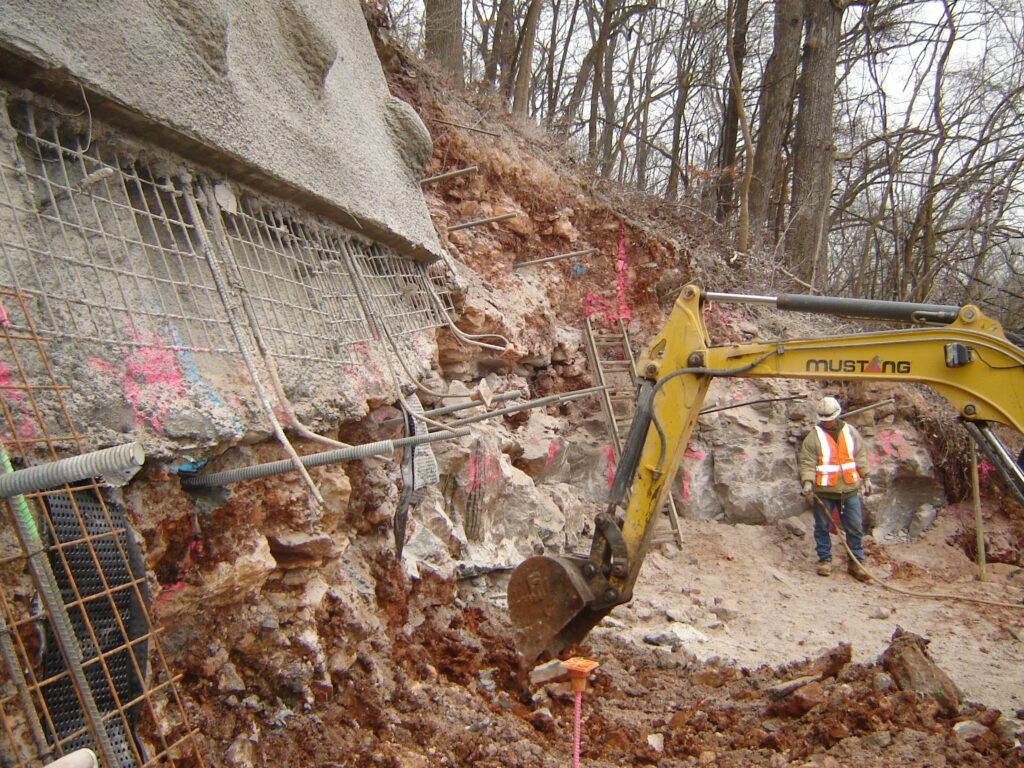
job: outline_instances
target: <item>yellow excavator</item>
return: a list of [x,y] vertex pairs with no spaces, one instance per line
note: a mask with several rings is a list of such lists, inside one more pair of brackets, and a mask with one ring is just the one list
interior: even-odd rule
[[[513,572],[508,587],[508,604],[519,650],[531,662],[546,654],[555,657],[580,640],[615,606],[628,602],[649,546],[663,499],[680,463],[709,386],[715,377],[776,377],[850,381],[876,380],[924,383],[939,392],[958,412],[959,418],[1019,498],[1024,499],[1024,476],[1018,463],[989,426],[996,422],[1024,433],[1024,350],[1010,341],[999,322],[983,314],[975,305],[953,306],[800,295],[754,296],[703,292],[696,284],[685,285],[665,326],[638,360],[639,381],[636,410],[611,487],[607,509],[597,515],[590,554],[542,555],[525,560]],[[771,304],[783,310],[888,321],[905,325],[898,329],[817,338],[712,346],[703,319],[703,308],[709,301]]]

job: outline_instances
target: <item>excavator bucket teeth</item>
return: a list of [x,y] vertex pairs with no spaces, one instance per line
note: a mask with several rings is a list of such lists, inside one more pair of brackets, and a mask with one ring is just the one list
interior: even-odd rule
[[526,560],[516,568],[511,577],[508,588],[509,613],[515,629],[516,646],[527,659],[533,661],[546,652],[554,657],[570,645],[580,641],[608,611],[594,611],[591,606],[595,598],[580,571],[581,562],[565,557],[538,556]]

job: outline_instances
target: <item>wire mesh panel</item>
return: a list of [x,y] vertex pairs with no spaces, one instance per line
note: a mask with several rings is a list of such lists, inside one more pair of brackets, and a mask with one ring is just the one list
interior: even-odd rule
[[348,363],[352,346],[369,338],[368,327],[360,310],[356,289],[343,258],[338,237],[327,225],[293,213],[286,214],[281,207],[244,195],[236,211],[223,210],[223,219],[232,256],[266,345],[275,357],[331,364]]
[[[107,766],[135,766],[174,763],[202,766],[203,760],[148,612],[145,570],[123,508],[108,499],[109,490],[94,480],[4,499],[0,511],[0,689],[0,751],[4,765],[34,766],[86,745],[94,748]],[[39,460],[56,460],[72,444],[81,453],[88,442],[73,426],[64,403],[65,388],[54,376],[47,353],[48,341],[34,327],[29,298],[7,290],[0,293],[0,475]]]
[[383,324],[389,333],[395,336],[409,335],[435,328],[447,322],[445,301],[451,301],[446,292],[443,300],[435,287],[441,283],[439,267],[432,267],[402,257],[375,243],[368,244],[352,240],[346,243],[346,249],[353,263],[359,280],[367,295],[371,311]]
[[0,284],[36,298],[40,309],[37,315],[40,332],[105,344],[222,352],[233,349],[223,307],[206,263],[194,244],[194,228],[172,183],[123,150],[93,139],[91,129],[78,129],[30,101],[9,101],[6,111],[16,134],[0,147]]

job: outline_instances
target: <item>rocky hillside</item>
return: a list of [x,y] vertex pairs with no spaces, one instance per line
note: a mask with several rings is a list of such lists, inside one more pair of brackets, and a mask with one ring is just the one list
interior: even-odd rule
[[[480,422],[470,436],[438,445],[439,482],[412,499],[404,558],[395,555],[392,525],[402,495],[397,456],[311,470],[327,504],[311,512],[301,482],[287,474],[236,485],[228,498],[211,498],[197,537],[175,478],[151,477],[127,493],[146,541],[148,563],[162,586],[154,607],[210,766],[564,766],[571,761],[573,701],[566,684],[533,676],[511,643],[503,596],[508,569],[531,553],[584,546],[607,485],[611,463],[606,428],[594,398],[582,398]],[[660,591],[613,615],[578,651],[601,662],[585,697],[583,760],[589,766],[1020,765],[1021,641],[1019,538],[996,502],[987,507],[991,526],[1002,525],[1006,563],[990,585],[971,585],[969,557],[930,528],[962,478],[952,442],[938,441],[932,420],[942,409],[923,393],[873,386],[834,388],[849,408],[893,398],[896,405],[870,411],[858,422],[870,440],[881,501],[872,506],[870,563],[882,582],[895,579],[919,592],[937,587],[988,602],[969,609],[914,609],[881,586],[813,576],[807,520],[795,483],[795,446],[820,390],[800,383],[735,381],[715,386],[708,404],[738,406],[703,419],[675,492],[692,549],[661,548],[651,570]],[[483,99],[448,93],[388,41],[380,27],[377,41],[394,93],[414,106],[434,135],[431,175],[475,165],[479,171],[425,188],[434,223],[450,254],[458,331],[439,330],[434,369],[421,396],[427,407],[519,389],[527,398],[568,393],[591,386],[580,330],[588,312],[597,323],[622,318],[638,346],[652,336],[681,285],[694,280],[716,291],[787,292],[768,255],[740,257],[730,251],[726,234],[688,201],[674,205],[617,191],[589,177],[559,140],[535,126],[517,125]],[[969,663],[992,666],[1007,690],[973,688],[970,665],[957,667],[955,681],[933,660],[925,633],[948,631],[955,625],[987,650]],[[706,320],[718,341],[807,333],[808,321],[743,310],[714,310]],[[396,435],[391,404],[373,403],[365,420],[338,425],[338,438],[354,444]],[[927,541],[952,559],[948,571],[933,573],[894,547],[911,539]],[[771,653],[772,667],[757,662],[757,646],[795,620],[806,622],[810,633]],[[864,653],[843,627],[846,622],[885,632],[884,651]],[[741,633],[754,662],[706,652]],[[275,444],[237,448],[236,463],[278,459]],[[590,255],[516,269],[516,263],[592,248]],[[483,226],[455,230],[454,224],[510,213],[514,217]],[[776,625],[755,625],[756,603],[771,607]],[[897,607],[872,626],[871,614],[883,602]],[[781,607],[806,600],[796,620]],[[944,525],[942,535],[955,540],[962,528]],[[144,723],[169,734],[180,724]]]

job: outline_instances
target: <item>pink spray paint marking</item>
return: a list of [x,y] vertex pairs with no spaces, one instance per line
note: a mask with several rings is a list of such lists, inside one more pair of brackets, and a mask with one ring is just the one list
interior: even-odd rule
[[557,453],[558,447],[557,441],[551,440],[549,444],[546,461],[544,467],[545,471],[549,468],[553,461]]
[[161,340],[153,334],[144,339],[132,328],[127,328],[131,341],[139,345],[126,354],[119,368],[101,359],[91,358],[90,363],[95,370],[118,380],[122,395],[133,411],[136,424],[148,423],[156,431],[161,430],[163,419],[187,397],[187,389],[175,354],[172,350],[157,347]]
[[607,453],[607,487],[610,491],[613,485],[615,472],[615,465],[614,450],[610,445],[604,449]]
[[689,470],[687,466],[687,462],[692,461],[699,461],[703,459],[704,453],[700,451],[694,451],[688,446],[684,453],[684,460],[682,476],[682,498],[684,502],[688,502],[690,497],[690,491],[691,483]]
[[3,394],[4,399],[8,402],[12,418],[17,422],[14,426],[14,436],[19,439],[28,439],[36,436],[36,424],[24,393],[11,382],[11,374],[6,364],[0,361],[0,390]]
[[632,313],[626,298],[626,277],[628,266],[626,256],[625,233],[624,226],[620,224],[620,229],[615,262],[616,280],[616,298],[614,302],[602,297],[590,294],[584,295],[584,312],[587,317],[601,316],[605,321],[610,329],[614,327],[617,320],[628,321],[632,318]]

